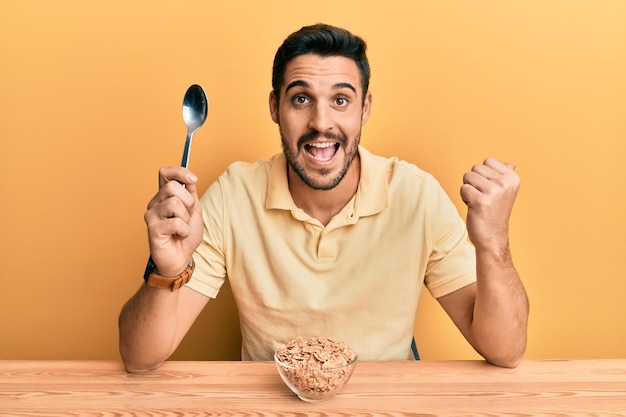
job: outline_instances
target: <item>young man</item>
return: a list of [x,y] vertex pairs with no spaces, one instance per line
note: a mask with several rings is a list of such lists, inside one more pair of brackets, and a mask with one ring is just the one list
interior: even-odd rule
[[407,162],[375,156],[360,145],[361,129],[370,116],[372,96],[369,90],[369,67],[364,40],[340,28],[320,24],[306,27],[289,36],[276,53],[269,104],[271,118],[278,124],[284,152],[254,163],[233,163],[199,200],[194,173],[180,167],[164,167],[159,172],[159,191],[150,202],[145,217],[153,264],[146,272],[146,282],[124,306],[120,316],[120,351],[128,372],[139,372],[155,368],[171,355],[208,301],[216,296],[225,279],[229,280],[240,313],[243,360],[271,360],[276,347],[296,337],[326,336],[347,342],[359,353],[360,360],[405,360],[413,357],[411,349],[414,321],[421,288],[424,283],[472,346],[493,365],[516,367],[526,347],[528,304],[526,293],[512,262],[508,242],[508,221],[520,182],[512,165],[489,158],[464,175],[461,196],[469,208],[466,225],[437,182],[428,174]]

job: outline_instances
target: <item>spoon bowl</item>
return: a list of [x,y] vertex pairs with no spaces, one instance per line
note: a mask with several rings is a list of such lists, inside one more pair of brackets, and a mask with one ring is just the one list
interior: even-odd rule
[[207,117],[208,111],[208,100],[204,91],[200,85],[194,84],[189,87],[184,96],[182,110],[184,122],[187,128],[187,135],[181,165],[183,167],[188,168],[191,146],[194,133],[203,125]]

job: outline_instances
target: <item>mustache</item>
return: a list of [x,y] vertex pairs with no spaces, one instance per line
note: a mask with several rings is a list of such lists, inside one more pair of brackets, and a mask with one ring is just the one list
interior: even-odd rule
[[305,142],[317,139],[322,137],[326,139],[333,140],[340,142],[342,145],[346,145],[347,141],[346,137],[342,135],[327,131],[325,132],[312,131],[301,136],[298,141],[298,147],[302,147]]

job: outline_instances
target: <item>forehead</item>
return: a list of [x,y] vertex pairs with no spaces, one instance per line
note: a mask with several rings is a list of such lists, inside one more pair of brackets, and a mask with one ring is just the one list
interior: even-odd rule
[[357,65],[352,59],[341,56],[322,56],[311,54],[307,54],[298,56],[289,62],[285,69],[284,84],[282,88],[284,92],[287,87],[295,82],[303,81],[310,87],[316,89],[330,88],[347,83],[351,85],[359,92],[361,91],[360,74]]

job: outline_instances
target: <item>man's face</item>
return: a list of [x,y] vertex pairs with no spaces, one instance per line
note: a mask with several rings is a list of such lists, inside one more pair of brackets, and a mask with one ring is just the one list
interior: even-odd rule
[[361,126],[368,121],[371,103],[371,95],[368,91],[364,101],[360,80],[360,75],[356,63],[351,59],[339,56],[323,57],[311,54],[295,57],[287,66],[285,70],[284,84],[281,88],[279,101],[271,92],[270,97],[270,109],[272,118],[279,126],[283,149],[289,165],[309,187],[319,190],[328,190],[334,188],[344,177],[357,153],[360,140]]

